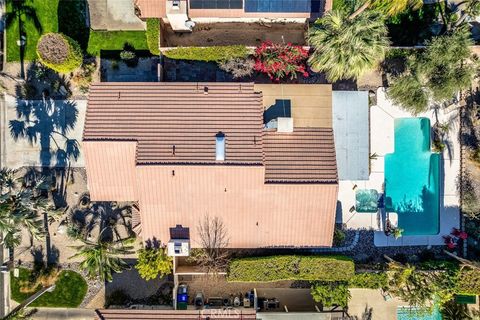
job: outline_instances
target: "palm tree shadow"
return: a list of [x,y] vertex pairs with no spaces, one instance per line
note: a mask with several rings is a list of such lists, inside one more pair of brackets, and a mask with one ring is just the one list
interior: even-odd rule
[[28,39],[24,19],[31,21],[38,33],[42,33],[43,29],[34,7],[28,4],[29,0],[7,0],[7,7],[12,8],[5,14],[5,23],[7,28],[16,22],[18,22],[19,39],[20,61],[21,68],[20,73],[21,78],[25,78],[25,70],[24,66],[25,50]]
[[78,229],[83,238],[87,238],[92,237],[92,233],[101,232],[102,241],[117,241],[123,239],[133,237],[132,220],[132,209],[130,204],[126,204],[113,202],[90,202],[89,195],[84,193],[81,197],[78,205],[71,209],[71,213],[70,220]]
[[21,94],[17,95],[16,110],[17,119],[9,120],[9,127],[12,138],[16,141],[23,139],[27,140],[30,145],[36,145],[40,146],[39,162],[43,172],[50,173],[50,168],[54,167],[56,173],[59,178],[56,184],[56,192],[54,196],[54,200],[57,207],[64,207],[66,204],[66,189],[68,184],[68,180],[71,175],[71,167],[72,161],[78,160],[80,153],[79,143],[76,139],[68,137],[77,124],[78,114],[78,109],[75,101],[67,100],[55,100],[51,98],[47,98],[44,93],[42,100],[24,100],[25,96]]

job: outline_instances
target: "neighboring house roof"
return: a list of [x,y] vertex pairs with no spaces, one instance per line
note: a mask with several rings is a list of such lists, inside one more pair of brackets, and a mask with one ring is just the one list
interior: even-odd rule
[[252,309],[238,309],[224,310],[218,309],[210,310],[206,309],[202,310],[142,310],[120,309],[98,309],[96,312],[96,319],[101,320],[121,320],[136,319],[134,320],[143,319],[172,319],[195,320],[204,320],[208,318],[219,320],[228,320],[226,319],[235,320],[252,320],[256,319],[256,312]]
[[91,85],[84,132],[84,140],[133,140],[138,141],[136,162],[140,164],[161,164],[170,163],[209,164],[218,163],[215,159],[216,150],[215,137],[221,131],[226,137],[226,164],[262,164],[262,154],[263,111],[260,94],[254,92],[253,84],[249,83],[102,83]]
[[265,182],[301,182],[324,183],[337,183],[337,175],[334,142],[332,128],[295,128],[293,133],[281,133],[274,131],[267,131],[264,136],[265,172]]
[[369,103],[367,91],[334,91],[332,103],[333,115],[333,126],[334,130],[336,155],[339,180],[349,180],[356,181],[369,179],[369,154],[370,150],[369,143]]
[[140,9],[140,13],[142,18],[160,18],[165,17],[166,13],[166,1],[168,0],[134,0],[135,5]]

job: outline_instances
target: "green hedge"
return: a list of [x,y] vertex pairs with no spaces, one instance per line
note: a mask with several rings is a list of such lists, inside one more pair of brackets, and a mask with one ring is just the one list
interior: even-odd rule
[[354,274],[354,264],[352,260],[346,257],[340,256],[297,256],[288,255],[284,256],[253,257],[233,260],[230,264],[227,279],[231,282],[271,282],[284,280],[333,281],[348,281]]
[[211,61],[216,62],[229,60],[235,58],[241,58],[249,56],[249,51],[246,46],[236,45],[234,46],[224,46],[202,47],[181,47],[165,51],[164,54],[167,57],[171,59],[186,60],[205,61],[209,62]]
[[464,268],[461,271],[459,276],[457,294],[473,295],[480,295],[480,271],[472,269]]
[[387,273],[383,272],[378,272],[376,273],[357,273],[350,279],[348,284],[350,288],[361,288],[378,289],[387,287],[388,281]]
[[160,55],[159,45],[160,31],[160,19],[154,18],[148,18],[146,21],[146,28],[147,26],[146,34],[147,42],[150,52],[154,55]]

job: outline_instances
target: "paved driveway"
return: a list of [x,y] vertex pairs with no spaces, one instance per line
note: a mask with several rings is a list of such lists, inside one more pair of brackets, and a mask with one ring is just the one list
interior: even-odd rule
[[97,30],[145,30],[145,23],[138,18],[135,14],[135,10],[133,0],[88,0],[90,17],[90,25],[92,29]]
[[[84,167],[84,160],[81,148],[81,142],[87,104],[87,100],[54,100],[52,103],[58,112],[56,112],[52,115],[49,111],[39,111],[41,119],[30,118],[30,122],[29,127],[36,125],[39,129],[37,131],[36,138],[30,143],[27,138],[19,137],[16,142],[12,135],[12,131],[10,127],[11,121],[19,121],[25,123],[26,118],[18,115],[19,108],[18,107],[19,103],[25,106],[39,106],[43,101],[17,101],[13,96],[6,96],[4,103],[0,103],[0,167],[17,168],[25,166],[53,166],[61,164],[62,160],[58,157],[56,144],[57,142],[60,148],[65,149],[65,138],[77,140],[80,151],[77,161],[72,161],[72,167]],[[50,121],[56,123],[56,129],[61,128],[67,123],[73,124],[73,128],[67,130],[64,135],[52,132],[52,127],[48,125]],[[72,117],[75,117],[75,122],[72,121]],[[51,134],[52,138],[48,139]],[[37,125],[34,121],[38,121]]]

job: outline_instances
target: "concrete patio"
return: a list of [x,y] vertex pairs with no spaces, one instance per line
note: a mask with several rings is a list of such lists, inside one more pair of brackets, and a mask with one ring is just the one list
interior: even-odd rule
[[[443,154],[443,177],[440,177],[440,231],[438,235],[424,236],[403,236],[396,240],[391,236],[387,238],[382,228],[383,222],[377,213],[359,213],[354,210],[355,206],[355,192],[359,189],[374,189],[383,194],[384,176],[384,158],[386,154],[394,152],[394,119],[404,117],[413,117],[409,113],[392,104],[386,96],[384,87],[377,90],[377,105],[370,107],[370,155],[377,154],[376,159],[371,159],[371,171],[369,180],[363,181],[339,181],[339,207],[337,214],[337,222],[346,224],[347,228],[356,229],[370,229],[377,230],[374,240],[375,246],[443,245],[444,242],[442,236],[450,234],[453,227],[459,227],[459,197],[457,193],[456,182],[460,167],[460,145],[458,140],[459,130],[459,123],[458,110],[450,108],[445,110],[438,110],[438,121],[452,123],[448,135],[448,145]],[[418,116],[430,118],[432,124],[436,122],[434,111],[432,110]],[[396,223],[395,219],[391,222]]]

